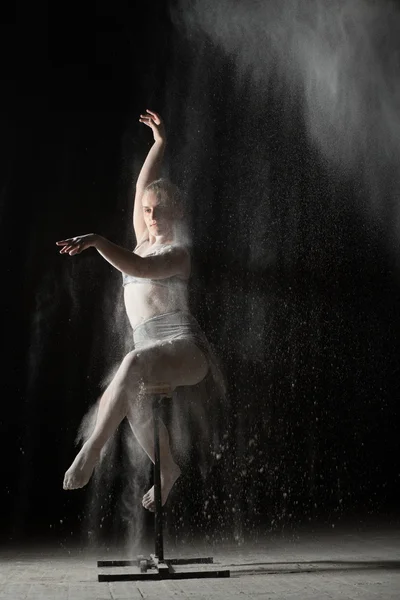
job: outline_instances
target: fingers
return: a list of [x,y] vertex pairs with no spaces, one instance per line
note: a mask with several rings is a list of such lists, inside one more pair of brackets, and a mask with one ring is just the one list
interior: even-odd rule
[[147,124],[155,124],[155,122],[151,116],[147,115],[145,115],[141,114],[140,117],[139,121],[143,122]]
[[83,248],[78,246],[65,246],[60,252],[60,254],[68,254],[71,256],[78,254],[83,250]]
[[149,113],[147,114],[141,114],[140,117],[139,121],[151,127],[153,125],[151,124],[160,125],[161,123],[161,119],[159,115],[153,111],[146,109],[146,113]]
[[144,117],[141,114],[141,118],[139,119],[139,123],[140,122],[152,128],[152,124],[153,126],[154,124],[151,120],[151,119]]
[[149,113],[156,123],[156,124],[160,124],[161,123],[161,119],[159,115],[155,112],[150,110],[151,109],[146,109],[146,112]]
[[65,246],[60,250],[60,254],[65,254],[69,252],[73,247],[68,245],[66,246]]
[[78,254],[85,249],[85,245],[83,240],[79,238],[68,238],[68,239],[57,241],[55,245],[62,246],[59,254],[68,254],[71,256]]

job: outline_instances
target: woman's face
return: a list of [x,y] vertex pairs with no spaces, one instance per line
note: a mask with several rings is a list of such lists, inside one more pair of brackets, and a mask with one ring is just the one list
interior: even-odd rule
[[168,202],[168,199],[159,201],[155,193],[151,191],[146,191],[142,198],[143,213],[146,225],[150,234],[154,236],[169,236],[172,232],[172,227],[175,217],[174,212],[171,206]]

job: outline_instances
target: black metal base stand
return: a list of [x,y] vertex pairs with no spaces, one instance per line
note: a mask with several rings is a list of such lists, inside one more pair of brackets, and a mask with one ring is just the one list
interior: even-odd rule
[[146,386],[147,393],[153,396],[154,444],[154,453],[155,457],[154,472],[155,516],[155,553],[146,558],[141,555],[135,560],[112,560],[98,561],[97,566],[101,568],[110,567],[136,567],[136,571],[131,573],[126,572],[120,573],[102,573],[98,575],[98,581],[102,582],[109,581],[124,581],[174,579],[209,578],[220,577],[230,577],[230,571],[226,569],[220,570],[190,570],[178,571],[174,568],[179,565],[202,564],[213,564],[213,557],[173,559],[165,559],[163,545],[163,520],[161,490],[160,459],[159,426],[160,413],[163,401],[171,398],[171,389],[169,385]]
[[136,561],[125,560],[105,561],[98,561],[98,567],[123,567],[132,566],[137,568],[134,572],[125,573],[103,573],[98,575],[98,582],[105,582],[149,580],[183,579],[225,577],[230,577],[230,571],[226,569],[216,570],[194,570],[176,571],[175,567],[179,565],[202,564],[213,564],[213,557],[201,558],[169,559],[160,560],[152,553],[148,559],[139,555]]

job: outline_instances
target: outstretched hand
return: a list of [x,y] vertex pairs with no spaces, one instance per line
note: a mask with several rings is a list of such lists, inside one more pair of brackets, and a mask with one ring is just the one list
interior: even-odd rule
[[71,256],[78,254],[87,249],[91,247],[95,246],[96,240],[98,236],[92,233],[88,234],[65,239],[66,240],[57,241],[55,245],[61,246],[60,254],[68,254]]
[[160,116],[156,112],[146,109],[146,114],[141,114],[139,121],[144,124],[151,128],[153,133],[154,141],[166,141],[166,135],[164,125]]

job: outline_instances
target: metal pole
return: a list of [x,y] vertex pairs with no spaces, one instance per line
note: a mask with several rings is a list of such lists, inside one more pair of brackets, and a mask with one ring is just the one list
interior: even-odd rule
[[154,452],[155,456],[154,469],[154,487],[155,509],[155,555],[160,561],[164,561],[163,540],[163,526],[161,492],[160,456],[159,423],[159,415],[161,404],[161,396],[155,396],[153,400],[153,406],[154,438]]

